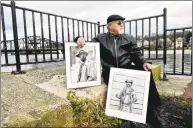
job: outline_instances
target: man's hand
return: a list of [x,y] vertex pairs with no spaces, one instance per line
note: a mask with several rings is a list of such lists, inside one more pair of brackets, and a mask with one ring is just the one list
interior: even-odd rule
[[85,41],[83,37],[79,37],[77,41],[77,44],[79,48],[81,48],[85,45]]
[[148,63],[145,63],[143,66],[144,70],[147,71],[152,69],[152,65]]

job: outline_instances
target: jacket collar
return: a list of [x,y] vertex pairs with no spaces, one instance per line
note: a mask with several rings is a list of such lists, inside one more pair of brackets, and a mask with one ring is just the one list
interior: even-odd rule
[[109,35],[113,37],[117,38],[121,36],[121,34],[114,34],[110,32],[108,32]]

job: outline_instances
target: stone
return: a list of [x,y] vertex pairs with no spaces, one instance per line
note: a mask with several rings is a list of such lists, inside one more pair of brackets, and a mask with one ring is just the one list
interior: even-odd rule
[[13,127],[20,127],[25,125],[26,124],[35,120],[31,115],[24,113],[21,113],[17,114],[13,114],[7,117],[3,123],[2,121],[3,126],[7,126],[11,127],[15,126]]

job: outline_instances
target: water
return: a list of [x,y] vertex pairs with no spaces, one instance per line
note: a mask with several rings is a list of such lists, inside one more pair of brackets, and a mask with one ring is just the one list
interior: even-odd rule
[[[66,63],[63,61],[61,61],[59,60],[63,60],[63,55],[61,52],[59,55],[59,59],[57,59],[57,54],[52,54],[52,60],[57,60],[60,62],[51,62],[43,63],[31,64],[21,65],[21,69],[24,70],[32,69],[38,67],[52,66],[57,65],[61,65]],[[1,67],[1,72],[9,72],[16,71],[16,66],[5,66]],[[15,55],[8,55],[8,62],[9,64],[16,63],[15,59]],[[26,55],[20,55],[20,62],[22,63],[27,62]],[[29,55],[29,62],[35,62],[35,55]],[[43,54],[39,54],[37,55],[38,61],[43,61]],[[5,64],[5,56],[6,55],[2,54],[1,59],[1,64]],[[46,61],[50,61],[51,60],[50,58],[50,54],[45,54],[45,59]]]
[[[190,74],[191,72],[191,66],[192,62],[191,55],[191,50],[185,50],[184,53],[184,74]],[[174,69],[173,70],[174,66],[174,57],[173,50],[168,50],[167,53],[166,62],[167,60],[166,71],[168,73],[173,73]],[[175,57],[176,55],[175,59],[176,57],[175,66],[175,72],[179,74],[182,74],[182,50],[176,50],[176,54]],[[153,60],[152,62],[156,64],[160,64],[162,65],[161,67],[163,72],[163,60]],[[151,58],[155,58],[156,56],[156,55],[155,51],[152,51],[150,55]],[[158,58],[163,58],[163,51],[159,51],[158,54]],[[144,54],[144,58],[148,58],[148,51],[145,51]]]
[[[192,64],[191,55],[191,50],[185,50],[184,53],[184,73],[186,74],[190,74],[191,72],[191,62]],[[174,57],[173,50],[169,50],[168,52],[167,50],[167,60],[166,71],[169,73],[173,73],[174,61]],[[34,64],[23,65],[22,64],[21,69],[24,70],[30,69],[36,67],[48,66],[65,64],[65,62],[63,61],[61,62],[44,63]],[[182,73],[182,50],[176,50],[176,73]],[[16,70],[15,66],[9,66],[7,67],[1,67],[1,72],[9,72],[14,71]],[[13,63],[15,63],[15,56],[13,55],[8,55],[8,60],[10,64]],[[161,64],[162,70],[163,72],[163,60],[153,60],[152,62],[156,64]],[[31,62],[35,62],[35,55],[29,55],[29,61]],[[21,62],[26,62],[26,55],[20,55],[20,58]],[[1,59],[1,64],[5,64],[5,56],[6,55],[2,54]],[[38,54],[37,57],[38,57],[38,61],[43,61],[43,54]],[[151,58],[155,58],[156,57],[156,53],[155,51],[151,51]],[[163,51],[159,51],[158,54],[158,58],[163,58]],[[49,61],[50,59],[50,54],[45,54],[45,60]],[[144,51],[144,58],[148,58],[148,51]],[[57,54],[52,54],[53,60],[58,60],[57,58]],[[60,51],[59,58],[59,60],[61,60],[63,59],[63,55]]]

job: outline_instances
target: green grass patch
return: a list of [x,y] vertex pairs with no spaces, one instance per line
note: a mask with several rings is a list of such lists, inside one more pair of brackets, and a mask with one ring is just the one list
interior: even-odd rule
[[95,100],[99,102],[95,102],[87,98],[76,97],[75,92],[73,92],[69,91],[67,97],[70,102],[71,106],[73,110],[73,114],[75,126],[80,127],[106,127],[119,126],[117,125],[121,124],[121,120],[117,118],[113,117],[109,117],[105,115],[105,110],[104,112],[105,105],[104,107],[105,101],[103,100],[104,101],[97,100]]

